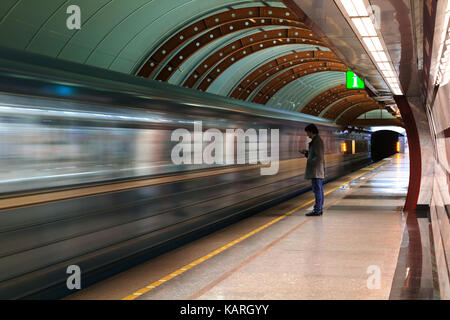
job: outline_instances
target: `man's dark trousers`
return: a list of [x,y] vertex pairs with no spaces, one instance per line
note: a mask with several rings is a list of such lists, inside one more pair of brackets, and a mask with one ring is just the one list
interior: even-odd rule
[[312,189],[315,196],[315,199],[314,212],[322,212],[323,208],[324,199],[323,186],[323,179],[317,178],[313,178],[312,181]]

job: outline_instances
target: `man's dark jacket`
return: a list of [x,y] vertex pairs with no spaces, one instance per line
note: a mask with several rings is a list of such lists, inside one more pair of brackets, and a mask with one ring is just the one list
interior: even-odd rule
[[319,135],[315,135],[312,140],[309,144],[309,149],[307,155],[306,153],[307,159],[307,163],[305,173],[305,179],[319,178],[324,179],[325,175],[324,162],[324,145],[322,140]]

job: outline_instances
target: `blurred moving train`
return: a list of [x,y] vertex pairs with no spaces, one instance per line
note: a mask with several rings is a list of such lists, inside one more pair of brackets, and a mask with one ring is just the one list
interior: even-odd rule
[[[370,134],[363,132],[349,133],[326,120],[283,110],[275,109],[90,67],[1,49],[0,56],[0,299],[35,298],[59,298],[72,292],[66,286],[68,265],[78,265],[82,273],[82,288],[92,283],[174,247],[264,208],[309,190],[311,184],[303,178],[306,159],[297,151],[308,147],[304,127],[312,122],[318,126],[326,148],[326,180],[333,179],[370,163]],[[279,172],[275,175],[260,175],[260,164],[209,165],[205,164],[175,165],[171,160],[171,151],[176,143],[170,140],[172,131],[181,127],[192,131],[194,121],[202,121],[204,128],[216,128],[223,132],[227,129],[279,129]],[[258,146],[247,144],[247,152]]]

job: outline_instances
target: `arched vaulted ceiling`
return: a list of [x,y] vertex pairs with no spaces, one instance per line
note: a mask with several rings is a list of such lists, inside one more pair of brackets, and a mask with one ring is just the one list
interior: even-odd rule
[[[103,0],[48,0],[44,1],[2,0],[0,4],[0,39],[3,45],[37,53],[166,82],[173,84],[253,102],[323,117],[346,125],[363,113],[381,106],[364,91],[347,90],[344,86],[346,67],[328,47],[326,43],[306,26],[303,20],[279,1],[233,0],[129,0],[125,1]],[[81,8],[82,25],[80,30],[69,30],[66,26],[68,5],[77,5]]]
[[[343,64],[340,61],[332,52],[324,51],[305,51],[299,52],[289,53],[274,59],[260,66],[253,71],[235,88],[231,94],[231,97],[239,99],[245,99],[250,98],[254,101],[255,97],[249,97],[256,91],[260,91],[262,85],[279,77],[280,73],[286,70],[298,71],[299,74],[309,74],[314,73],[313,68],[321,70],[327,67],[331,67],[330,63],[335,63],[340,66]],[[276,92],[275,88],[271,91]]]

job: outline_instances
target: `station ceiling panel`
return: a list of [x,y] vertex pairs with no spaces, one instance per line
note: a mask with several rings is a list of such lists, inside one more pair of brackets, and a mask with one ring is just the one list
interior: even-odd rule
[[[227,0],[174,0],[166,1],[134,0],[124,1],[102,0],[78,0],[74,1],[58,0],[35,1],[17,0],[3,0],[0,4],[0,41],[5,46],[165,82],[234,98],[323,117],[337,121],[347,122],[357,114],[346,90],[335,92],[332,100],[325,99],[330,91],[345,84],[345,73],[348,68],[330,49],[326,41],[314,33],[305,23],[304,19],[299,17],[281,1]],[[81,29],[70,30],[66,24],[69,14],[67,10],[69,5],[79,5],[81,16]],[[363,99],[367,106],[361,113],[367,112],[368,106],[379,107],[379,103],[372,99],[366,92]]]

